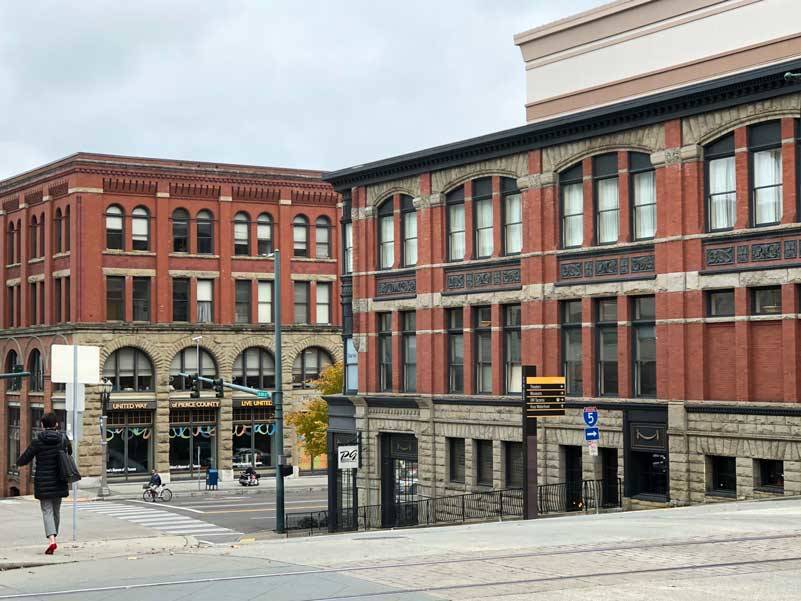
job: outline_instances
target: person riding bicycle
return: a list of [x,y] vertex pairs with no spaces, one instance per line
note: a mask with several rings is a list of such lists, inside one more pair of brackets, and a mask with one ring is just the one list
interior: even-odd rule
[[149,483],[149,491],[154,499],[159,493],[162,487],[162,481],[157,469],[154,469],[151,476]]

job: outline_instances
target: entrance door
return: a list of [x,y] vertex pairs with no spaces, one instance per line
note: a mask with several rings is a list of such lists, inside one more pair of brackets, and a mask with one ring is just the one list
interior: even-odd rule
[[618,490],[618,451],[614,448],[601,448],[600,452],[602,476],[601,497],[601,507],[615,507],[620,506]]
[[578,511],[583,509],[582,492],[582,466],[581,447],[577,446],[563,446],[565,474],[565,498],[566,502],[565,511]]
[[382,527],[408,526],[417,524],[418,475],[417,441],[413,434],[382,434],[381,480],[382,518]]

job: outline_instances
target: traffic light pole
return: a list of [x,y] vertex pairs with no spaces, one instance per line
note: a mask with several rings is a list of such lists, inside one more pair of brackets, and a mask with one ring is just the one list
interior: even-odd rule
[[283,409],[282,386],[282,346],[281,301],[282,297],[281,290],[281,271],[280,250],[274,250],[274,280],[275,312],[274,319],[275,377],[276,387],[273,397],[275,416],[274,456],[276,460],[276,532],[280,534],[285,533],[285,501],[283,476],[281,467],[284,463],[283,446]]

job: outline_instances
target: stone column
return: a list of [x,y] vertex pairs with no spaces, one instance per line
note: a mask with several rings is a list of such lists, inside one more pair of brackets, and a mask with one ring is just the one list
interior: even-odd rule
[[669,496],[672,503],[678,505],[685,505],[690,503],[690,488],[689,455],[687,435],[687,414],[684,401],[674,400],[668,403],[668,433],[669,455]]
[[754,470],[753,466],[754,460],[750,457],[736,457],[736,463],[737,499],[749,499],[754,497]]

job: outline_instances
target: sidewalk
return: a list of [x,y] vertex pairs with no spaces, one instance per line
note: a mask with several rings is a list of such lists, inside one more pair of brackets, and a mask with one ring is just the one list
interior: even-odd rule
[[0,539],[5,543],[0,549],[0,572],[8,569],[119,557],[132,557],[163,552],[172,552],[197,547],[198,543],[194,538],[185,536],[154,535],[152,530],[127,522],[85,512],[78,512],[77,542],[72,542],[73,517],[71,497],[63,500],[61,514],[61,531],[59,537],[59,548],[54,556],[43,555],[47,542],[44,534],[39,503],[31,497],[19,497],[0,500]]
[[[217,490],[206,491],[205,480],[177,480],[166,484],[176,497],[249,495],[253,494],[272,493],[275,489],[275,477],[261,477],[259,486],[253,487],[243,487],[235,480],[220,481]],[[327,490],[327,475],[322,476],[311,476],[289,477],[284,480],[285,489],[315,491]],[[143,482],[116,483],[112,481],[109,485],[111,493],[110,499],[141,499],[143,491]],[[88,488],[79,487],[80,498],[89,500],[98,498],[96,487]]]

